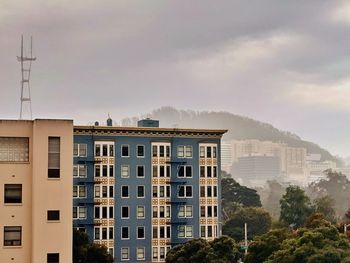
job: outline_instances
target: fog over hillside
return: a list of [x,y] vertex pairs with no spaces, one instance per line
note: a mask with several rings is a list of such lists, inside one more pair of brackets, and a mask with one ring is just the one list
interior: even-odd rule
[[198,111],[186,110],[179,110],[169,106],[165,106],[143,115],[136,117],[126,118],[121,121],[121,126],[133,126],[137,124],[137,120],[144,118],[150,118],[160,120],[160,126],[163,127],[190,128],[201,128],[224,129],[229,129],[228,133],[224,136],[223,140],[229,140],[233,139],[238,140],[250,139],[267,140],[275,142],[282,142],[286,143],[290,146],[297,147],[305,147],[308,153],[320,153],[322,156],[322,160],[334,160],[340,162],[326,150],[314,143],[302,140],[300,137],[295,134],[285,131],[280,130],[267,123],[265,123],[249,118],[227,112]]

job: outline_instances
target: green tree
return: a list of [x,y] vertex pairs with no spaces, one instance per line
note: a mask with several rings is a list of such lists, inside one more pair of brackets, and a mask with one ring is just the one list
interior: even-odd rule
[[232,178],[225,178],[221,180],[222,191],[222,195],[223,203],[228,202],[233,202],[246,206],[261,207],[262,205],[261,206],[260,196],[258,195],[256,190],[249,188],[245,186],[242,186]]
[[285,193],[280,201],[281,210],[280,217],[280,221],[290,226],[295,227],[299,227],[303,225],[306,219],[313,211],[309,197],[305,195],[304,190],[297,186],[288,186]]
[[248,239],[252,239],[256,236],[266,233],[271,227],[272,219],[268,212],[261,208],[251,207],[243,207],[236,211],[232,216],[223,226],[223,234],[231,237],[235,240],[239,241],[244,239],[244,223],[247,223],[247,229]]
[[194,239],[187,242],[183,244],[178,245],[174,247],[167,253],[166,262],[169,263],[189,263],[187,262],[196,263],[230,263],[236,262],[240,254],[238,250],[237,246],[234,240],[227,236],[223,236],[214,240],[210,242],[203,239]]
[[287,228],[281,228],[277,229],[273,229],[266,233],[260,236],[257,236],[249,246],[248,254],[245,260],[246,263],[260,263],[265,261],[273,252],[278,251],[281,247],[282,242],[292,235],[291,231]]
[[295,263],[340,263],[348,257],[350,256],[350,241],[343,235],[341,235],[335,227],[330,225],[331,226],[326,226],[316,227],[312,229],[303,228],[299,229],[296,235],[283,241],[280,249],[275,251],[265,262],[268,263],[278,263],[282,262]]
[[327,195],[326,196],[320,197],[315,199],[313,203],[314,203],[316,213],[320,213],[324,216],[326,220],[330,221],[331,223],[335,223],[336,221],[336,213],[334,207],[335,202],[334,199]]
[[80,231],[74,230],[73,233],[73,263],[113,263],[114,261],[112,256],[108,252],[106,247],[95,244],[90,242],[86,233]]
[[229,219],[236,211],[242,207],[250,206],[255,207],[261,207],[260,195],[258,195],[256,190],[243,186],[242,186],[232,178],[223,178],[221,182],[222,190],[222,211],[223,217],[225,221]]
[[318,182],[313,183],[309,186],[307,190],[310,197],[314,199],[322,197],[326,195],[330,196],[334,201],[334,206],[336,213],[337,217],[343,217],[347,210],[350,206],[350,182],[345,175],[331,170],[325,171],[327,178],[322,180]]

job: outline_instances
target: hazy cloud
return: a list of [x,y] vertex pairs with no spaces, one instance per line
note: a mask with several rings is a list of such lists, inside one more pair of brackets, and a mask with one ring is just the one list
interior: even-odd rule
[[[15,58],[19,51],[19,41],[21,33],[34,36],[34,51],[38,59],[33,65],[32,82],[32,93],[33,109],[36,117],[71,117],[82,123],[105,118],[108,111],[116,119],[147,112],[164,105],[170,105],[180,108],[199,110],[223,110],[245,115],[271,123],[279,128],[289,130],[330,149],[334,153],[350,155],[350,121],[349,81],[350,57],[350,4],[346,1],[310,0],[306,1],[255,0],[249,1],[213,0],[173,1],[154,0],[82,1],[6,0],[0,2],[0,110],[4,118],[17,118],[19,109],[19,65]],[[340,129],[329,130],[329,124]]]

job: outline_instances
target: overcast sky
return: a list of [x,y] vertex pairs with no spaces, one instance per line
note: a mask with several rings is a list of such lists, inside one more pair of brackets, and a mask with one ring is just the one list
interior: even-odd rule
[[83,124],[96,120],[104,120],[108,112],[117,121],[125,117],[143,114],[160,107],[168,105],[181,109],[227,111],[270,123],[278,128],[293,132],[328,149],[334,154],[350,157],[350,1],[322,0],[317,1],[245,0],[190,0],[183,1],[127,0],[49,0],[0,0],[0,118],[19,118],[20,66],[16,59],[20,51],[20,36],[23,32],[28,41],[30,34],[34,39],[34,51],[37,61],[33,64],[31,82],[33,117],[62,118],[74,118],[76,123]]

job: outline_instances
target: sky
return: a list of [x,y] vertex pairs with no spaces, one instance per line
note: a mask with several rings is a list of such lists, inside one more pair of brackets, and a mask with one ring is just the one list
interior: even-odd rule
[[115,121],[147,113],[162,106],[171,106],[182,109],[231,112],[269,123],[280,129],[292,132],[327,149],[333,154],[350,157],[350,1],[324,0],[295,1],[267,0],[190,0],[103,0],[0,0],[0,118],[18,118],[20,109],[20,65],[15,58],[20,52],[20,38],[23,33],[27,52],[29,37],[33,36],[33,51],[37,59],[32,65],[31,84],[33,118],[73,118],[76,124],[86,124],[97,120],[104,121],[108,112]]

